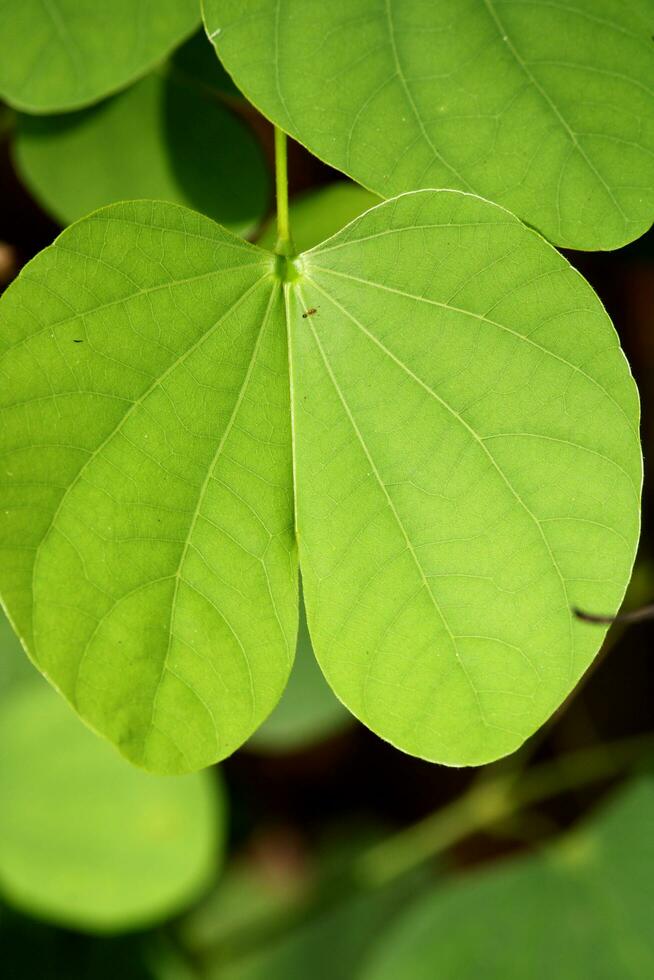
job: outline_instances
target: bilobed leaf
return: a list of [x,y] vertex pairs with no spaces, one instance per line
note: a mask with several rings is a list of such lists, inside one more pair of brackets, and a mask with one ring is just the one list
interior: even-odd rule
[[128,84],[149,70],[195,29],[199,19],[198,0],[114,0],[110,3],[100,3],[95,0],[3,0],[0,4],[0,33],[3,43],[3,56],[0,62],[0,96],[16,108],[35,113],[63,111],[88,105]]
[[205,88],[181,78],[172,67],[147,76],[126,91],[80,112],[44,117],[19,114],[15,154],[19,171],[34,194],[55,217],[67,224],[109,203],[140,198],[164,200],[194,208],[238,232],[250,231],[262,217],[268,201],[269,181],[262,150],[245,123]]
[[297,564],[294,544],[287,357],[281,285],[274,275],[274,257],[245,243],[205,218],[177,206],[145,202],[108,207],[71,227],[29,265],[3,298],[2,415],[2,594],[14,624],[35,661],[92,727],[111,738],[132,761],[161,772],[196,769],[230,753],[258,726],[279,699],[290,670],[297,625]]
[[597,651],[604,631],[573,618],[574,605],[611,614],[620,604],[631,570],[637,538],[641,473],[637,394],[613,329],[595,294],[559,253],[505,210],[464,192],[412,192],[371,209],[322,245],[289,262],[246,244],[204,218],[172,205],[141,203],[108,207],[73,226],[26,268],[2,299],[2,473],[0,593],[31,656],[90,724],[143,766],[168,772],[196,768],[230,753],[250,735],[277,702],[289,672],[297,631],[297,536],[309,628],[318,659],[335,693],[366,725],[407,752],[452,765],[483,763],[514,750],[566,697]]
[[257,0],[204,0],[205,24],[219,56],[245,95],[267,116],[319,156],[383,197],[425,187],[449,187],[474,192],[508,207],[553,242],[573,248],[615,248],[640,236],[654,220],[654,58],[651,5],[645,0],[579,0],[572,4],[533,0]]
[[616,610],[628,581],[637,539],[641,466],[637,430],[637,395],[613,328],[595,294],[558,252],[506,211],[479,198],[456,192],[410,192],[371,210],[299,260],[300,277],[291,293],[291,350],[298,537],[308,622],[316,655],[332,688],[359,719],[398,747],[429,760],[456,765],[485,763],[513,750],[546,719],[570,691],[596,653],[602,632],[574,619],[572,608]]
[[55,693],[38,683],[3,698],[0,713],[0,797],[0,893],[16,907],[37,916],[88,931],[121,931],[163,919],[193,900],[213,875],[223,837],[223,806],[214,773],[191,774],[177,781],[144,773],[131,766],[88,731]]
[[435,890],[430,896],[420,899],[371,951],[369,966],[358,975],[363,980],[431,980],[438,975],[453,980],[471,980],[480,976],[480,963],[487,980],[551,980],[576,980],[585,976],[598,980],[641,980],[654,974],[654,935],[650,926],[654,894],[651,871],[654,854],[651,831],[654,814],[654,786],[650,778],[636,782],[594,820],[542,854],[532,858],[507,862],[499,867],[466,876],[464,880]]

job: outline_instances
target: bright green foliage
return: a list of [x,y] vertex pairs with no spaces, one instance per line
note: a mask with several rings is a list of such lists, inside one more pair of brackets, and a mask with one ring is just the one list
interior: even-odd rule
[[[570,607],[615,610],[630,575],[637,535],[641,469],[637,433],[637,395],[612,327],[593,291],[556,251],[504,210],[465,193],[424,191],[406,195],[371,210],[301,260],[303,276],[292,303],[294,422],[297,469],[297,526],[308,620],[316,654],[332,687],[354,713],[380,735],[413,754],[454,765],[483,763],[514,750],[559,705],[593,658],[602,635],[574,618]],[[318,310],[303,322],[301,310]]]
[[205,25],[220,57],[245,95],[266,115],[319,156],[384,197],[423,187],[451,187],[477,193],[506,206],[557,244],[578,248],[615,248],[640,236],[654,220],[654,64],[652,8],[649,0],[578,0],[573,4],[532,0],[241,0],[204,0]]
[[454,980],[477,980],[481,969],[486,980],[581,980],[643,980],[654,975],[654,933],[652,929],[654,844],[651,831],[654,820],[654,783],[648,778],[630,788],[587,827],[535,857],[503,864],[500,868],[474,874],[419,901],[377,946],[368,969],[357,975],[364,980],[433,980],[436,976]]
[[93,0],[0,0],[0,34],[3,44],[3,54],[0,63],[0,96],[16,108],[35,113],[61,111],[82,107],[118,90],[145,73],[195,29],[199,19],[198,0],[112,0],[111,4]]
[[165,918],[193,899],[212,875],[218,846],[222,843],[223,804],[216,791],[214,774],[194,774],[175,780],[145,774],[126,764],[112,749],[89,733],[59,697],[42,685],[27,684],[18,693],[4,699],[0,713],[0,889],[11,903],[34,915],[90,931],[125,930]]
[[19,171],[40,202],[57,218],[66,224],[106,204],[139,198],[158,199],[187,205],[212,217],[238,232],[248,232],[260,221],[269,200],[269,178],[260,146],[244,122],[203,87],[187,81],[173,69],[149,75],[125,92],[78,113],[47,117],[19,115],[15,152]]
[[572,605],[610,613],[619,606],[630,573],[637,537],[641,472],[636,391],[610,322],[592,290],[555,250],[503,209],[465,193],[427,191],[408,194],[371,209],[322,246],[286,263],[179,207],[144,203],[111,207],[77,223],[28,266],[1,302],[6,350],[2,358],[3,555],[0,578],[3,597],[32,657],[94,728],[111,738],[132,760],[155,770],[181,771],[222,758],[245,740],[276,704],[288,675],[297,629],[297,536],[310,633],[322,669],[341,700],[371,729],[410,753],[454,765],[482,763],[512,751],[552,713],[592,660],[604,631],[574,620]]
[[272,940],[249,954],[223,965],[216,956],[216,965],[210,964],[206,980],[305,980],[310,975],[313,980],[353,980],[357,975],[367,949],[382,933],[414,890],[405,886],[346,896],[346,900],[299,924],[297,928]]
[[328,737],[346,725],[351,716],[329,688],[316,662],[307,626],[303,603],[301,603],[297,648],[292,672],[281,700],[271,715],[251,738],[248,747],[261,752],[283,752],[306,748],[315,742]]
[[[342,229],[347,224],[362,213],[380,202],[378,197],[360,186],[350,182],[338,181],[299,196],[292,201],[290,207],[290,215],[294,247],[297,252],[309,250]],[[274,249],[276,238],[275,221],[270,221],[257,243],[262,247]]]
[[198,768],[230,753],[256,729],[280,697],[290,671],[297,624],[297,566],[294,541],[287,355],[280,282],[274,277],[274,257],[243,242],[209,220],[177,206],[145,202],[112,206],[72,226],[27,267],[3,298],[2,417],[2,595],[33,659],[94,729],[110,737],[130,759],[152,770],[178,771]]

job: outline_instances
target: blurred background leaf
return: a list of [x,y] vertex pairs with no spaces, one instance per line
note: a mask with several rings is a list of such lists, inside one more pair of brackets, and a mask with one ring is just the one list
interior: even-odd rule
[[0,8],[0,29],[3,40],[3,56],[0,62],[0,96],[16,108],[37,113],[61,111],[82,107],[120,89],[147,72],[194,30],[200,18],[199,3],[195,0],[159,0],[153,5],[150,0],[112,0],[111,5],[93,0],[21,0],[2,4]]
[[37,199],[61,224],[67,224],[100,207],[117,201],[143,198],[169,201],[192,207],[237,232],[250,233],[262,219],[270,198],[270,182],[262,148],[247,123],[223,99],[235,91],[204,35],[198,35],[180,49],[168,63],[123,92],[85,110],[60,115],[38,116],[18,113],[14,153],[19,172]]
[[289,681],[278,705],[269,717],[247,742],[249,749],[260,752],[281,752],[310,747],[314,742],[327,738],[354,722],[352,715],[336,697],[327,683],[318,665],[311,644],[303,601],[301,601],[296,655]]
[[[348,223],[365,211],[379,203],[381,199],[376,195],[351,181],[340,180],[301,195],[291,201],[290,214],[295,250],[301,252],[312,248],[333,235]],[[261,247],[274,249],[276,234],[275,221],[271,220],[267,225],[258,241]]]
[[586,825],[534,857],[505,863],[480,873],[472,873],[422,899],[401,917],[396,927],[377,941],[369,967],[363,971],[362,980],[431,980],[436,976],[454,980],[472,980],[482,974],[488,980],[578,980],[583,977],[601,980],[643,980],[654,975],[654,935],[651,918],[654,907],[654,839],[651,832],[654,821],[654,779],[643,778],[634,782]]
[[126,763],[110,745],[87,730],[66,704],[28,664],[3,616],[0,655],[3,670],[0,703],[0,891],[11,904],[36,916],[91,931],[124,931],[164,919],[194,900],[213,879],[224,840],[225,804],[215,770],[173,779],[151,776]]

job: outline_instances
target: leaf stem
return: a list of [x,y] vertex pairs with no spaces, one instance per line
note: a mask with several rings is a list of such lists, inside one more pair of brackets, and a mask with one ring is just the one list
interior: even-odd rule
[[346,870],[325,881],[298,906],[285,907],[231,932],[226,949],[224,939],[218,943],[210,941],[192,954],[198,962],[210,962],[220,949],[228,961],[236,960],[290,933],[323,912],[338,905],[349,895],[384,887],[404,880],[404,876],[473,834],[489,830],[506,819],[524,812],[527,808],[576,788],[602,782],[639,765],[654,749],[654,736],[639,735],[574,751],[537,765],[525,773],[501,771],[475,782],[461,797],[418,822],[365,849]]
[[654,738],[646,736],[638,736],[572,752],[550,762],[540,764],[523,775],[508,773],[479,782],[465,794],[448,805],[369,849],[355,863],[355,874],[362,884],[372,888],[384,885],[441,853],[450,846],[535,803],[541,802],[578,786],[591,784],[616,775],[645,752],[654,748]]
[[275,166],[276,188],[277,224],[277,240],[275,250],[278,255],[291,256],[294,251],[290,230],[288,195],[287,140],[286,134],[276,126],[274,131],[275,141]]

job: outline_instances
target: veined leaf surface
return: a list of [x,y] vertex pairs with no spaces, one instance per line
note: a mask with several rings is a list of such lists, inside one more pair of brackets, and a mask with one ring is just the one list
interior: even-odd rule
[[0,65],[0,96],[16,108],[35,113],[63,111],[87,105],[123,87],[145,73],[193,31],[199,20],[198,0],[114,0],[110,3],[101,3],[95,0],[3,0],[0,4],[0,31],[3,41],[3,55]]
[[0,303],[6,349],[0,360],[4,379],[1,591],[7,608],[32,657],[90,723],[141,765],[166,771],[195,768],[228,754],[253,731],[278,700],[289,672],[297,626],[297,539],[311,639],[318,659],[335,693],[364,723],[405,751],[451,765],[484,763],[516,749],[566,697],[597,651],[604,631],[574,619],[572,606],[613,613],[629,579],[637,539],[641,473],[637,394],[613,329],[596,295],[560,254],[503,208],[454,190],[405,194],[368,211],[324,244],[292,260],[277,259],[182,208],[144,203],[108,207],[73,226],[28,266]]
[[219,56],[245,95],[267,116],[320,157],[384,197],[424,187],[451,187],[479,194],[506,206],[557,244],[573,248],[611,249],[639,237],[654,221],[654,57],[651,4],[645,0],[582,0],[570,5],[545,0],[263,0],[204,0],[205,24]]
[[294,545],[287,358],[281,285],[274,275],[274,257],[244,242],[199,215],[177,206],[145,202],[112,206],[73,225],[31,263],[3,299],[3,529],[2,594],[14,624],[35,662],[94,728],[111,738],[130,759],[148,768],[166,771],[194,770],[229,754],[249,736],[278,701],[290,671],[297,624],[297,565]]

